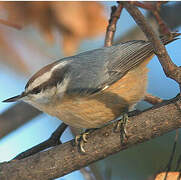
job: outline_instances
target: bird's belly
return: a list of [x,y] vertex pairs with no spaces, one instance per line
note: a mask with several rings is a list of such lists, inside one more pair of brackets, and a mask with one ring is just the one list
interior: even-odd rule
[[146,92],[147,82],[147,70],[146,66],[141,68],[139,67],[134,69],[129,72],[122,78],[111,86],[103,91],[92,96],[86,97],[64,97],[61,103],[57,103],[57,105],[53,107],[53,110],[51,110],[51,114],[57,117],[63,121],[67,124],[74,127],[81,128],[97,128],[113,120],[121,115],[125,110],[134,105],[141,100],[144,96]]

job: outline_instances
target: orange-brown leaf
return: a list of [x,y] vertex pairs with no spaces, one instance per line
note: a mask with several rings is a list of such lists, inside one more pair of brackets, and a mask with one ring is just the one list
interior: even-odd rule
[[[7,10],[8,14],[8,20],[23,26],[28,25],[33,25],[37,27],[42,33],[47,40],[52,43],[54,38],[53,33],[56,29],[63,37],[63,46],[68,46],[63,48],[66,54],[70,54],[74,52],[78,47],[78,46],[83,39],[90,38],[94,37],[106,31],[107,20],[103,14],[104,8],[103,10],[103,5],[97,2],[41,2],[34,2],[31,1],[27,2],[1,2],[0,4],[3,8]],[[65,38],[67,42],[65,42]]]
[[[168,172],[167,178],[165,179],[170,180],[178,180],[179,174],[181,173],[177,172]],[[167,172],[163,172],[159,174],[158,174],[155,179],[156,180],[164,180],[166,173]]]

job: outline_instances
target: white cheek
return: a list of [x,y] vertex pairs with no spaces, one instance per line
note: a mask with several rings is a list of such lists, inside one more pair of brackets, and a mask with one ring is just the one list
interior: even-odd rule
[[66,90],[70,80],[70,78],[66,77],[65,77],[63,81],[61,82],[63,83],[57,84],[57,89],[56,94],[59,98],[63,98],[61,97],[65,94],[64,93]]
[[32,102],[38,104],[47,104],[51,102],[53,97],[56,93],[56,87],[50,89],[48,89],[44,91],[39,92],[41,93],[35,94],[31,94],[27,96],[27,97],[23,99],[24,101],[29,103],[31,104]]
[[30,94],[22,99],[23,100],[28,103],[33,104],[31,105],[36,104],[47,104],[51,103],[50,104],[57,100],[58,98],[60,101],[65,92],[69,83],[70,79],[67,77],[65,77],[63,81],[61,81],[63,82],[59,84],[58,83],[56,87],[49,88],[37,94]]

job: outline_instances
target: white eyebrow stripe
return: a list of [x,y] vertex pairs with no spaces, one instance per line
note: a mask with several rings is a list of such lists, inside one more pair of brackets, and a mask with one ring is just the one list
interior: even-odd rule
[[29,84],[28,88],[26,89],[26,93],[27,92],[35,88],[36,87],[40,86],[40,85],[49,80],[54,70],[58,69],[63,67],[69,63],[68,61],[64,61],[62,62],[61,62],[52,67],[50,71],[44,73],[40,76],[35,79],[31,84]]
[[49,79],[50,79],[52,73],[50,72],[52,71],[48,72],[47,72],[43,74],[37,78],[30,84],[29,85],[26,91],[28,92],[29,91],[40,85],[45,82]]
[[69,61],[70,62],[66,61],[61,61],[63,62],[56,64],[53,68],[52,66],[51,72],[52,72],[56,69],[62,68],[63,67],[69,63],[71,62]]

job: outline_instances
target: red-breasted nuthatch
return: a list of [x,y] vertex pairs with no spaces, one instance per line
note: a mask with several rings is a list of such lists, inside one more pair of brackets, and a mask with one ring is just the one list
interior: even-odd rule
[[[17,96],[5,100],[4,102],[13,102],[18,100],[22,100],[32,105],[40,110],[58,118],[68,125],[79,128],[97,128],[117,118],[127,109],[132,107],[143,98],[146,92],[147,84],[147,76],[148,70],[146,66],[149,61],[153,57],[154,53],[151,42],[140,40],[134,40],[109,47],[105,47],[86,52],[73,56],[64,58],[46,66],[39,71],[34,75],[31,78],[28,82],[23,93]],[[173,39],[170,39],[169,36],[165,36],[161,37],[163,44],[167,44],[175,40],[179,33],[172,33]]]

